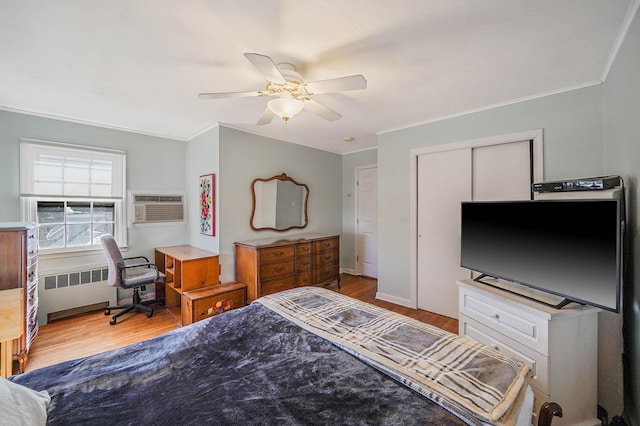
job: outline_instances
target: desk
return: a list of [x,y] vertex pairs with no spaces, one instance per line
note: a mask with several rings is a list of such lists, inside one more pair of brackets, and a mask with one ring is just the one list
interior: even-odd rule
[[180,246],[160,247],[155,249],[155,263],[159,270],[166,274],[166,283],[162,289],[160,284],[156,286],[156,296],[164,294],[166,306],[176,319],[182,323],[182,293],[189,291],[219,284],[219,277],[220,271],[218,254],[187,245],[178,245]]

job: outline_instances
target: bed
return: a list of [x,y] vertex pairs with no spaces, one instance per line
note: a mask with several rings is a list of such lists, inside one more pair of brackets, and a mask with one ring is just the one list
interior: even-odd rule
[[[126,347],[12,376],[2,383],[15,400],[1,404],[18,404],[16,409],[0,406],[3,415],[46,415],[46,424],[155,424],[223,424],[268,425],[330,424],[351,425],[377,424],[510,425],[530,424],[533,401],[528,382],[529,368],[488,347],[406,317],[323,288],[303,287],[262,297],[249,305]],[[39,401],[39,409],[30,408],[16,396],[24,392]]]

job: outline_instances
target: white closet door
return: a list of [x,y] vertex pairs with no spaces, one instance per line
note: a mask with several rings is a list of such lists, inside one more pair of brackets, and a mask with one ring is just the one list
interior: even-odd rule
[[530,141],[523,141],[504,144],[473,148],[472,157],[473,170],[472,175],[472,197],[474,201],[517,200],[526,200],[531,199],[531,160]]
[[460,239],[459,235],[460,225],[460,201],[471,199],[472,181],[472,149],[461,150],[431,153],[418,156],[418,259],[418,308],[454,318],[458,317],[458,295],[455,280],[470,278],[469,270],[459,267]]
[[418,195],[417,302],[418,308],[453,318],[458,318],[458,292],[454,281],[471,278],[471,271],[459,266],[460,242],[460,202],[465,201],[531,199],[531,175],[532,171],[530,141],[516,142],[425,154],[418,156]]

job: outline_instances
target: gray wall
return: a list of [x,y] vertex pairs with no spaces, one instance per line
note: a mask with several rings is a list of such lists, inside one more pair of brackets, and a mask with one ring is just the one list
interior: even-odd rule
[[586,88],[432,123],[383,134],[378,137],[378,240],[379,274],[378,291],[398,300],[410,300],[410,194],[409,190],[411,149],[539,129],[543,129],[544,139],[544,179],[570,178],[601,175],[604,171],[601,100],[602,86],[593,86]]
[[356,185],[356,168],[363,166],[375,166],[377,163],[377,149],[372,149],[355,153],[343,155],[342,160],[342,171],[343,175],[342,184],[342,230],[341,253],[341,265],[342,269],[351,273],[355,273],[356,262],[355,258],[356,242],[355,231],[356,233],[356,194],[357,190]]
[[[264,238],[275,236],[287,236],[311,232],[340,234],[342,225],[342,201],[341,197],[342,179],[342,159],[339,155],[252,134],[221,126],[219,139],[220,147],[220,158],[219,201],[221,208],[219,212],[220,245],[219,249],[223,280],[232,280],[234,276],[233,242]],[[253,231],[249,225],[252,205],[251,192],[251,182],[256,178],[266,178],[284,173],[309,187],[308,217],[309,223],[305,229],[294,229],[282,232],[268,231]]]
[[[541,128],[544,133],[544,176],[546,180],[614,174],[624,177],[627,188],[628,220],[627,233],[629,242],[623,311],[625,419],[632,425],[639,426],[640,410],[640,276],[634,269],[640,259],[638,211],[640,171],[638,164],[640,157],[640,57],[640,23],[636,15],[623,45],[604,84],[524,102],[380,135],[378,140],[379,252],[379,292],[399,298],[409,299],[409,242],[409,172],[410,150],[417,148],[512,133]],[[610,417],[621,413],[609,412]]]
[[215,236],[204,235],[200,233],[199,224],[199,180],[200,176],[214,173],[216,181],[214,189],[215,207],[214,216],[218,220],[220,210],[219,193],[219,182],[220,178],[219,167],[220,160],[219,149],[219,126],[215,127],[188,142],[187,147],[187,157],[186,180],[189,203],[187,207],[188,229],[188,234],[184,242],[199,248],[217,253],[219,252],[219,243],[220,223],[216,220],[215,226]]
[[640,242],[638,230],[640,166],[640,54],[640,20],[637,14],[604,85],[603,97],[605,156],[606,173],[623,175],[627,188],[628,219],[627,228],[628,240],[630,244],[627,260],[628,273],[626,278],[624,295],[623,332],[625,347],[624,361],[625,367],[625,407],[626,417],[632,425],[638,425],[640,416],[640,275],[636,266],[640,260]]
[[[185,192],[185,143],[172,140],[98,127],[8,112],[0,110],[0,147],[2,151],[0,161],[3,183],[0,187],[0,221],[21,221],[20,212],[19,187],[19,138],[27,138],[123,150],[127,152],[127,190],[172,191]],[[186,229],[186,224],[174,225],[161,225],[133,225],[128,229],[129,251],[130,255],[144,255],[153,258],[153,247],[183,243]],[[92,264],[105,264],[104,256],[101,252],[91,255],[56,258],[41,256],[39,263],[39,271],[56,270]]]

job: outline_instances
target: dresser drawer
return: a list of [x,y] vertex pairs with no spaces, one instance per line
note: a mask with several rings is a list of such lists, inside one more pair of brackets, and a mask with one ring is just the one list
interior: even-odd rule
[[260,276],[261,280],[278,277],[284,276],[293,273],[295,269],[295,265],[294,258],[286,261],[278,262],[265,263],[260,265]]
[[37,262],[35,262],[28,266],[27,271],[27,288],[28,290],[32,288],[33,287],[37,287],[38,279],[37,281],[38,275],[37,276],[38,273]]
[[295,253],[295,246],[284,246],[282,247],[264,249],[260,250],[260,263],[269,262],[286,259],[293,258]]
[[29,310],[33,307],[38,305],[38,291],[37,282],[36,280],[36,285],[30,286],[28,287],[26,299],[26,309]]
[[38,228],[35,226],[28,230],[26,238],[27,240],[27,257],[33,258],[37,256],[38,252]]
[[298,256],[304,256],[309,255],[311,254],[312,244],[310,243],[298,243],[296,247],[296,252]]
[[329,250],[315,255],[315,261],[317,267],[321,267],[329,265],[338,265],[339,261],[338,249],[331,249]]
[[308,256],[298,257],[297,259],[296,266],[296,270],[300,272],[305,271],[311,268],[312,266],[312,258],[309,254]]
[[534,394],[534,406],[532,416],[532,426],[538,426],[538,420],[540,409],[545,402],[550,401],[550,396],[537,389],[536,387],[532,386],[531,388]]
[[260,282],[260,296],[278,292],[294,288],[295,284],[295,277],[292,275],[286,277],[265,281]]
[[534,315],[529,311],[506,301],[494,298],[465,287],[460,287],[459,313],[474,319],[503,334],[526,345],[536,351],[547,356],[549,352],[548,343],[548,331],[549,323],[547,318]]
[[460,315],[459,320],[459,334],[470,338],[500,351],[514,358],[527,364],[531,369],[533,376],[531,380],[531,384],[544,392],[548,392],[548,384],[549,358],[507,337],[464,315]]
[[331,239],[327,239],[314,242],[315,246],[314,247],[316,252],[320,252],[325,250],[334,249],[338,249],[339,245],[339,239],[337,238],[329,238]]
[[321,283],[330,280],[339,278],[339,268],[337,264],[323,267],[316,268],[316,283]]
[[306,271],[302,272],[298,272],[296,275],[296,285],[297,287],[304,286],[308,286],[313,284],[311,276],[311,271]]
[[36,337],[39,329],[37,318],[37,305],[32,306],[27,317],[26,321],[26,325],[27,331],[26,336],[27,352],[29,349],[31,344]]

